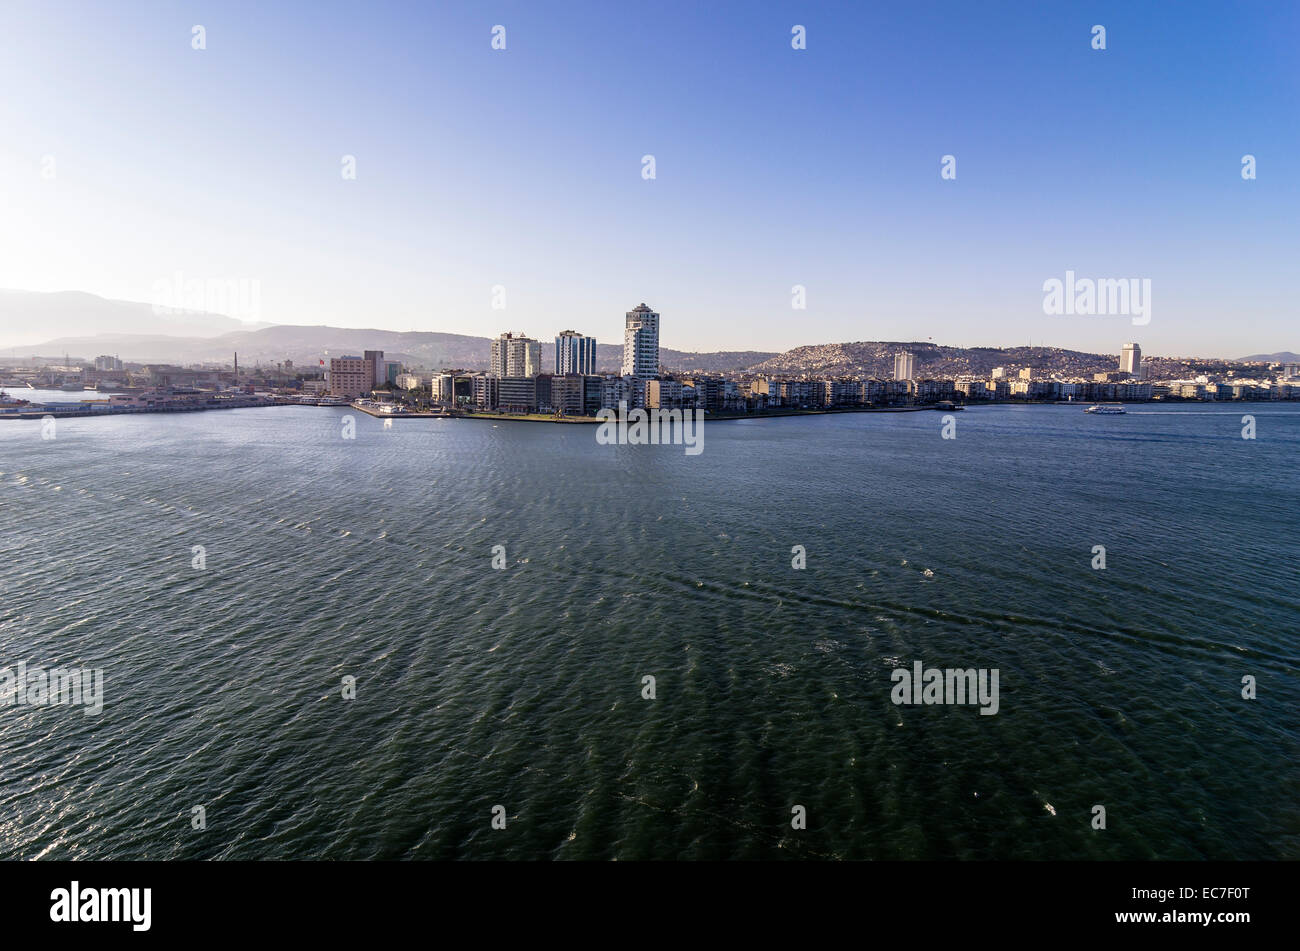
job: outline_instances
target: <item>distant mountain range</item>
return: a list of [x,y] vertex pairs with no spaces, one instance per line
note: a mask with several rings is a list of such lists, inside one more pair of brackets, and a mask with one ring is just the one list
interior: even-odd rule
[[1300,354],[1288,351],[1283,351],[1270,354],[1257,354],[1240,358],[1240,362],[1292,363],[1300,363]]
[[[242,367],[292,360],[295,365],[308,370],[333,356],[360,354],[365,350],[382,350],[387,357],[412,367],[486,369],[490,357],[491,338],[432,332],[399,332],[371,329],[349,329],[324,326],[284,326],[230,333],[212,337],[195,337],[118,334],[58,338],[27,347],[0,349],[0,356],[60,356],[65,354],[89,359],[101,354],[115,355],[128,362],[189,364],[202,363],[230,364],[237,352]],[[676,369],[717,372],[745,367],[777,355],[758,351],[699,353],[661,349],[661,360]],[[622,359],[622,345],[597,344],[597,371],[618,372]],[[552,341],[543,341],[543,369],[553,370],[554,352]]]
[[[486,369],[490,353],[491,338],[445,333],[338,328],[326,326],[250,325],[232,318],[210,314],[157,315],[149,304],[115,301],[77,292],[50,294],[21,291],[0,291],[0,357],[69,356],[90,359],[102,354],[117,356],[127,362],[193,364],[218,362],[229,365],[237,352],[242,366],[291,360],[302,368],[318,367],[321,359],[373,349],[383,350],[388,358],[426,368]],[[660,358],[682,370],[718,372],[759,362],[777,354],[758,351],[699,353],[662,349]],[[621,367],[622,343],[597,345],[597,371],[614,373]],[[553,368],[554,353],[550,341],[543,341],[543,367]]]
[[[118,334],[58,338],[12,352],[15,356],[90,357],[109,353],[129,362],[230,364],[238,352],[241,368],[289,360],[302,369],[316,368],[330,357],[376,349],[409,366],[430,369],[453,367],[475,370],[488,367],[491,338],[442,333],[333,328],[326,326],[277,326],[259,330],[228,333],[213,337],[194,337]],[[876,341],[803,346],[781,354],[755,351],[697,353],[661,348],[661,363],[670,370],[686,372],[752,372],[791,375],[893,377],[895,353],[904,349],[916,354],[916,377],[953,377],[970,374],[987,377],[993,366],[1033,366],[1038,372],[1083,375],[1117,369],[1117,356],[1041,347],[997,348],[957,348],[917,342],[882,342]],[[621,365],[622,345],[597,344],[597,372],[617,372]],[[550,341],[543,341],[543,370],[553,370],[554,353]]]
[[[303,369],[315,368],[330,357],[376,349],[409,366],[430,369],[452,367],[473,370],[487,368],[491,338],[457,334],[289,325],[255,326],[222,315],[189,313],[158,316],[148,304],[115,301],[76,292],[49,294],[0,290],[0,357],[69,356],[91,359],[100,354],[115,355],[128,362],[189,364],[210,363],[229,364],[237,352],[242,367],[291,361]],[[969,374],[985,378],[994,367],[1033,367],[1038,373],[1084,376],[1118,369],[1117,356],[1047,347],[962,348],[912,341],[862,341],[797,347],[784,353],[756,351],[690,352],[661,348],[661,363],[669,370],[687,372],[747,372],[792,375],[891,377],[896,353],[904,349],[916,355],[915,377],[953,378]],[[1148,357],[1143,361],[1153,378],[1183,375],[1203,365],[1207,369],[1233,361],[1198,361]],[[597,344],[597,372],[617,372],[621,366],[622,344]],[[1283,352],[1245,357],[1243,361],[1300,362],[1295,353]],[[543,369],[553,370],[554,351],[550,340],[543,340]],[[67,331],[35,344],[27,341],[33,334]]]
[[77,292],[45,293],[0,289],[0,348],[27,347],[40,341],[49,341],[52,336],[74,338],[104,333],[164,336],[212,337],[229,332],[271,326],[265,323],[252,324],[219,314],[190,311],[159,313],[148,303],[109,300],[92,294]]

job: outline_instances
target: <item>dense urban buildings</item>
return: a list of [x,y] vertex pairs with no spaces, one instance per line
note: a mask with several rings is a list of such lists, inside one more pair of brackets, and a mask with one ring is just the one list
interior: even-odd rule
[[[523,334],[504,333],[492,342],[490,368],[485,372],[444,371],[425,378],[409,371],[393,378],[418,401],[426,384],[429,401],[444,407],[470,407],[476,411],[566,417],[592,416],[602,408],[701,409],[712,414],[728,414],[931,406],[988,401],[1087,402],[1166,400],[1219,400],[1300,399],[1300,385],[1293,367],[1278,365],[1276,377],[1263,380],[1226,379],[1202,374],[1192,379],[1145,382],[1139,344],[1124,343],[1116,369],[1084,375],[1022,364],[998,366],[981,373],[917,379],[917,354],[909,349],[893,352],[893,380],[871,376],[763,373],[668,374],[657,367],[660,315],[643,303],[627,313],[623,365],[623,374],[596,374],[595,339],[569,329],[556,336],[556,374],[540,372],[540,342]],[[355,398],[368,380],[380,378],[376,367],[395,368],[379,351],[366,351],[363,357],[344,357],[331,360],[330,393]],[[171,375],[158,373],[158,382],[170,382]]]
[[622,375],[644,380],[654,378],[659,374],[659,315],[643,303],[626,313]]
[[575,374],[594,374],[596,366],[596,340],[572,330],[566,330],[556,337],[555,346],[555,371],[556,375]]
[[[627,313],[623,367],[640,373],[595,373],[595,339],[571,330],[556,335],[556,373],[541,373],[541,343],[525,334],[504,333],[491,343],[491,364],[487,372],[446,369],[431,374],[403,367],[377,349],[320,360],[321,371],[299,372],[290,360],[244,372],[217,367],[126,364],[103,354],[93,360],[16,364],[0,384],[105,390],[103,399],[86,401],[87,411],[135,407],[121,398],[150,392],[148,399],[191,400],[203,393],[263,395],[329,404],[360,399],[383,412],[415,408],[590,418],[603,409],[701,409],[713,415],[915,407],[1002,401],[1053,402],[1300,400],[1300,366],[1279,360],[1268,363],[1181,361],[1188,371],[1179,379],[1168,372],[1168,357],[1144,365],[1139,343],[1125,343],[1112,369],[1044,367],[1035,362],[1019,362],[968,372],[917,379],[917,352],[892,347],[882,356],[893,357],[893,379],[886,361],[866,373],[820,373],[811,369],[672,373],[657,368],[660,315],[644,304]],[[22,401],[6,396],[0,415],[28,412]],[[1163,367],[1157,380],[1147,380],[1149,364]]]

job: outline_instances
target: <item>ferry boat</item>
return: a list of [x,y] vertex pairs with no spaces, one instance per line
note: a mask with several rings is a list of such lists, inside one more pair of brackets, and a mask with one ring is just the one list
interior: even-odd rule
[[1086,408],[1085,413],[1094,414],[1103,414],[1112,415],[1125,414],[1126,411],[1122,405],[1095,404]]

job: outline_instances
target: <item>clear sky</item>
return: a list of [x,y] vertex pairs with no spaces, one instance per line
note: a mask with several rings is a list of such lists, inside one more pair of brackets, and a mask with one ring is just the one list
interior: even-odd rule
[[[1290,2],[632,3],[85,2],[4,0],[0,27],[0,288],[75,290],[147,302],[160,278],[258,280],[262,321],[494,335],[508,329],[547,339],[569,327],[618,343],[624,312],[644,300],[663,314],[662,345],[679,349],[784,349],[805,343],[913,338],[960,346],[1042,344],[1109,352],[1134,339],[1149,353],[1235,356],[1300,347],[1295,289],[1300,211],[1300,4]],[[1045,315],[1043,282],[1069,270],[1082,277],[1150,279],[1151,319]],[[791,49],[793,25],[806,26],[807,50]],[[1256,156],[1257,179],[1242,180],[1242,155]],[[939,177],[944,154],[956,156],[956,180]],[[1106,26],[1106,50],[1092,49],[1092,25]],[[206,27],[206,50],[192,49],[192,25]],[[791,308],[793,285],[806,287],[807,309]],[[342,156],[356,156],[356,180],[342,178]],[[506,27],[506,50],[491,49],[494,25]],[[504,285],[506,310],[493,310],[492,286]],[[656,178],[642,179],[642,155],[654,155]]]

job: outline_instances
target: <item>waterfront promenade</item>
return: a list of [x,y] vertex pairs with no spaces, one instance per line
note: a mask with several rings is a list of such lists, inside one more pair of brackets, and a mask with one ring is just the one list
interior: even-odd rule
[[113,416],[132,414],[190,412],[289,405],[262,396],[212,396],[204,399],[175,399],[114,405],[110,402],[61,403],[0,405],[0,419],[18,419],[39,420],[47,417],[62,418]]
[[[604,421],[596,416],[560,416],[539,413],[517,414],[474,411],[438,412],[387,412],[378,406],[353,403],[348,407],[380,419],[412,418],[427,419],[466,419],[500,421],[572,424],[598,424]],[[890,407],[831,407],[812,409],[784,408],[748,413],[724,412],[706,413],[706,421],[714,421],[801,416],[814,416],[844,413],[901,412],[931,411],[935,410],[958,411],[963,409],[962,405],[943,407],[932,405]]]
[[[461,409],[430,411],[418,411],[391,408],[397,404],[362,401],[330,403],[259,394],[186,396],[115,402],[0,404],[0,420],[93,417],[135,414],[193,412],[246,408],[301,406],[356,410],[378,419],[456,419],[569,424],[599,424],[603,420],[594,416],[562,416],[540,413],[523,414]],[[983,406],[1013,406],[1046,405],[1066,407],[1084,407],[1087,401],[1015,399],[876,406],[783,407],[752,412],[706,411],[705,420],[716,421],[864,413],[955,412]],[[1150,405],[1196,403],[1219,404],[1223,401],[1178,399],[1158,400],[1115,400],[1115,404]],[[1248,400],[1232,400],[1236,405],[1279,402],[1267,399]]]

